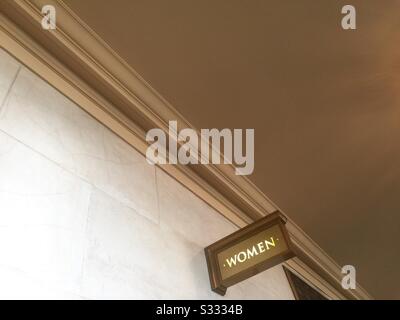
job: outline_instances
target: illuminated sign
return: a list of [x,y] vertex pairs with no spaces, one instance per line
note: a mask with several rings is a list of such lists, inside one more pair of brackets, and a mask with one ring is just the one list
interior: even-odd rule
[[210,278],[212,290],[222,295],[225,294],[227,287],[244,280],[295,256],[291,248],[291,243],[285,225],[286,219],[281,213],[277,211],[253,223],[222,239],[206,248],[205,251]]

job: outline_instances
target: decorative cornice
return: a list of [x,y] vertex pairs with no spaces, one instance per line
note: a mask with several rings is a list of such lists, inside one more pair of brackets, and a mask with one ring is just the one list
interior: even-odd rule
[[[60,0],[5,0],[0,5],[7,16],[0,15],[0,37],[2,46],[76,103],[123,138],[140,152],[144,154],[146,150],[145,132],[150,128],[156,127],[168,132],[168,120],[177,120],[180,128],[194,128],[190,123],[126,63],[123,59]],[[236,176],[232,165],[210,165],[204,166],[175,166],[167,165],[162,168],[240,228],[279,208],[245,176]],[[342,275],[339,265],[328,255],[299,227],[288,216],[287,227],[299,256],[286,264],[301,276],[311,279],[318,288],[325,288],[326,295],[332,298],[371,299],[368,293],[359,285],[356,290],[343,290],[340,284]],[[52,4],[57,10],[57,30],[43,31],[40,24],[42,17],[39,9],[45,4]],[[9,20],[6,16],[17,22],[18,27]]]

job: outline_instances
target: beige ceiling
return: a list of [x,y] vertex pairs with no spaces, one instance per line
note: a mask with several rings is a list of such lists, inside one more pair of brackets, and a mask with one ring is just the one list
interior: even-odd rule
[[[390,0],[381,1],[369,0],[356,1],[304,0],[293,1],[239,0],[160,0],[132,1],[66,0],[64,1],[197,128],[256,128],[255,172],[250,178],[316,241],[341,264],[353,264],[357,270],[358,281],[376,298],[400,298],[400,33],[400,1]],[[341,7],[350,2],[357,8],[357,31],[345,31],[340,28]]]

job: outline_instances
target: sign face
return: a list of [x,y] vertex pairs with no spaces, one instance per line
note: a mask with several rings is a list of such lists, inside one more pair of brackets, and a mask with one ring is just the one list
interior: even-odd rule
[[288,250],[288,246],[285,241],[283,233],[279,225],[275,225],[254,235],[224,250],[217,254],[218,262],[221,274],[221,279],[224,280],[258,264],[270,258]]
[[294,256],[291,245],[285,225],[286,220],[283,215],[278,212],[275,212],[269,215],[217,242],[209,246],[205,249],[212,290],[223,295],[225,294],[227,287],[244,280],[284,261]]

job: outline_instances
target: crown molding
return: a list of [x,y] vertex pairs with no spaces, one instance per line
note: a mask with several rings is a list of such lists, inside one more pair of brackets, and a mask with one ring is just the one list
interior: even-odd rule
[[[1,2],[0,7],[5,14],[0,16],[0,43],[5,49],[40,76],[117,134],[144,155],[148,145],[145,139],[145,134],[148,129],[156,127],[168,132],[168,120],[178,120],[178,128],[195,128],[139,75],[106,43],[97,34],[69,9],[62,0],[6,0]],[[234,167],[230,165],[210,165],[200,166],[164,165],[160,167],[236,225],[242,227],[262,217],[280,209],[246,177],[235,175]],[[293,271],[319,288],[323,288],[324,294],[331,299],[373,299],[359,284],[356,290],[343,290],[341,286],[341,269],[337,263],[314,242],[288,215],[286,226],[296,250],[297,258],[284,263]],[[42,31],[40,7],[49,3],[57,9],[57,30]]]

